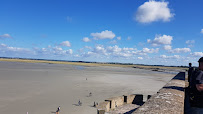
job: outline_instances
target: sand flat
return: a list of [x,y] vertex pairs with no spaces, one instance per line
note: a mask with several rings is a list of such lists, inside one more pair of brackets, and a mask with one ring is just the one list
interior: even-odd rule
[[[26,114],[27,111],[30,114],[52,114],[56,110],[58,106],[61,106],[61,110],[60,114],[96,114],[96,108],[91,107],[94,101],[96,102],[100,102],[108,98],[118,96],[125,94],[154,94],[170,80],[175,75],[162,73],[146,70],[131,68],[127,68],[107,66],[97,66],[93,67],[87,66],[82,66],[59,64],[37,63],[6,62],[0,62],[0,109],[2,114]],[[80,98],[83,106],[76,106]],[[92,96],[88,98],[89,92],[92,92]]]

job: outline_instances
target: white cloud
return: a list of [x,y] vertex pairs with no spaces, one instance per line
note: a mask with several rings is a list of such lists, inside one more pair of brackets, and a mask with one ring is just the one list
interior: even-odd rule
[[48,56],[52,55],[57,56],[61,56],[72,55],[73,54],[73,50],[72,49],[66,50],[65,50],[60,47],[55,46],[57,47],[53,47],[49,46],[48,48],[35,48],[34,50],[37,56],[38,55],[42,55],[40,56],[44,55]]
[[112,39],[116,36],[112,31],[104,30],[106,31],[102,31],[101,33],[91,33],[91,36],[93,36],[95,40],[96,39]]
[[162,22],[170,21],[170,20],[174,15],[175,14],[171,13],[170,9],[168,7],[168,2],[160,1],[162,2],[151,0],[147,2],[146,2],[140,6],[139,6],[135,16],[134,19],[139,22],[142,23],[150,23],[156,21],[164,21]]
[[201,33],[203,34],[203,29],[201,29]]
[[160,55],[160,58],[169,59],[179,59],[181,57],[178,55],[168,56],[164,55]]
[[123,51],[129,51],[138,50],[135,48],[125,48],[124,46]]
[[111,46],[107,47],[107,51],[113,53],[119,53],[123,50],[116,45],[115,46]]
[[172,48],[172,46],[168,45],[164,45],[164,50],[171,50]]
[[71,47],[71,43],[68,41],[63,41],[60,45],[62,46]]
[[8,34],[2,34],[4,35],[0,35],[0,38],[13,38]]
[[73,50],[71,49],[70,49],[65,52],[68,54],[73,54]]
[[115,58],[130,59],[134,59],[139,57],[139,59],[143,59],[140,57],[145,56],[145,58],[147,54],[152,53],[157,53],[159,52],[159,48],[150,48],[152,49],[146,48],[141,49],[143,50],[138,50],[135,48],[131,48],[125,47],[121,48],[118,46],[117,45],[113,46],[109,46],[105,47],[102,45],[96,45],[93,49],[88,51],[88,52],[83,51],[81,54],[81,57],[88,57],[103,58],[107,58],[105,59],[111,58]]
[[98,45],[94,48],[93,52],[99,54],[107,55],[106,50],[103,46],[104,45]]
[[155,48],[148,49],[150,48],[142,48],[144,49],[140,50],[135,49],[135,51],[130,52],[135,55],[140,55],[145,56],[149,53],[158,53],[159,52],[159,48],[153,49]]
[[55,54],[56,55],[65,55],[66,54],[66,50],[65,52],[62,48],[58,47],[53,47],[51,51],[51,53]]
[[84,37],[83,40],[85,42],[90,42],[91,41],[88,37]]
[[132,51],[133,56],[134,55],[137,55],[146,56],[147,54],[141,51]]
[[168,56],[164,55],[159,56],[162,58],[168,58]]
[[118,38],[117,36],[117,40],[121,40],[121,39],[120,35]]
[[138,49],[130,48],[121,48],[118,46],[117,45],[113,46],[104,47],[103,45],[98,45],[91,51],[90,51],[82,53],[81,57],[82,56],[85,57],[91,57],[89,56],[97,57],[101,57],[99,58],[104,57],[108,58],[112,57],[117,58],[123,57],[121,58],[127,59],[131,57],[134,57],[132,56],[136,54],[135,53],[134,51]]
[[127,59],[128,58],[133,56],[133,52],[132,51],[137,49],[131,48],[124,48],[126,47],[122,48],[118,48],[120,47],[116,45],[114,46],[108,46],[107,49],[106,49],[109,54],[110,55],[114,57],[123,57]]
[[199,57],[203,57],[203,52],[195,52],[191,54],[194,56]]
[[159,52],[159,48],[153,49],[154,48],[151,49],[147,48],[143,48],[142,52],[147,53],[158,53]]
[[143,57],[138,57],[138,59],[143,60]]
[[184,53],[191,52],[191,49],[189,48],[176,48],[174,49],[169,51],[169,52],[174,53]]
[[161,36],[157,36],[153,39],[155,40],[152,40],[148,39],[147,42],[152,44],[154,46],[158,46],[163,44],[166,45],[170,45],[173,39],[173,37],[169,35],[165,35]]
[[33,52],[29,49],[25,48],[13,47],[8,46],[5,44],[0,44],[0,52],[6,53],[17,54],[23,54],[21,53],[25,54],[30,53],[28,54],[33,54]]

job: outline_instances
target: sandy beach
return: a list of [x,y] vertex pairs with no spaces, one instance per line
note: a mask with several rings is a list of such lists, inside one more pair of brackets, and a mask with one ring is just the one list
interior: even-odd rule
[[[168,82],[176,74],[170,74],[141,69],[119,67],[105,66],[98,66],[94,67],[88,66],[82,66],[59,64],[37,63],[6,62],[1,61],[0,64],[0,110],[2,114],[26,114],[27,111],[30,114],[54,114],[58,106],[61,106],[60,114],[97,114],[97,109],[92,106],[94,101],[99,103],[107,98],[124,95],[125,94],[139,94],[150,95],[154,94]],[[82,106],[77,106],[79,99],[82,103]],[[88,96],[90,92],[93,93],[91,97]]]

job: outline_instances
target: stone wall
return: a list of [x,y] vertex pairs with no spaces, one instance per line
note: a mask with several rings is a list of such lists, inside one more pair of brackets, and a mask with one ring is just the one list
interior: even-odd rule
[[136,114],[149,114],[147,113],[154,114],[183,114],[184,112],[184,105],[185,91],[184,93],[185,85],[185,72],[181,72],[178,74],[172,79],[162,88],[157,92],[157,94],[148,96],[149,99],[143,104],[143,95],[139,94],[131,95],[125,95],[117,97],[115,97],[107,99],[103,102],[99,103],[98,107],[97,108],[97,113],[100,114],[105,114],[105,112],[109,112],[110,110],[114,110],[116,107],[127,104],[134,104],[143,105],[138,108],[138,109],[131,113]]
[[170,81],[161,89],[154,95],[145,103],[134,112],[132,113],[135,114],[149,114],[147,113],[154,114],[183,114],[184,112],[184,102],[185,94],[184,90],[185,86],[185,72],[181,72],[178,74]]

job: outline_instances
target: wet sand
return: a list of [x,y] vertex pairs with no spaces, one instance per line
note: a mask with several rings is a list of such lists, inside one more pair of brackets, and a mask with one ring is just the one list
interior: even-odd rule
[[[0,110],[2,114],[26,114],[27,111],[30,114],[54,114],[58,106],[61,106],[60,114],[97,114],[96,108],[92,107],[94,101],[98,103],[106,99],[111,97],[120,96],[126,94],[139,94],[150,95],[154,94],[168,82],[175,75],[141,69],[129,68],[116,67],[102,66],[93,67],[83,66],[67,65],[59,64],[37,63],[4,62],[0,62]],[[79,100],[82,102],[82,106],[76,106]],[[87,97],[91,91],[92,95],[91,97]]]

